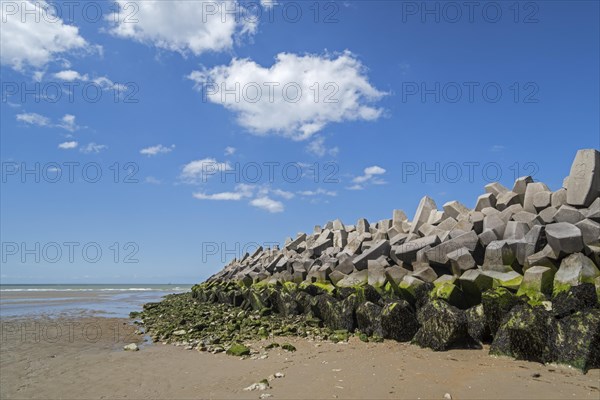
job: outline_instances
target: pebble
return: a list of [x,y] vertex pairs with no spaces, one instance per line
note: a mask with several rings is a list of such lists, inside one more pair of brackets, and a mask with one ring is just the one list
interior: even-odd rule
[[138,351],[139,349],[139,348],[134,342],[123,347],[123,350],[128,351]]
[[257,390],[262,391],[267,390],[269,387],[268,383],[264,382],[257,382],[259,383],[255,383],[245,388],[244,387],[244,391],[253,391]]
[[260,399],[264,399],[268,398],[273,397],[273,395],[268,393],[264,393],[259,396]]
[[444,394],[443,398],[446,400],[452,400],[452,396],[448,393],[447,393],[445,394]]

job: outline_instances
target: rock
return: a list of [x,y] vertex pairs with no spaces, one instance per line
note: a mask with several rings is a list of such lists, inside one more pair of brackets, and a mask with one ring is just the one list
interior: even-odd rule
[[545,231],[548,243],[556,253],[564,255],[578,252],[583,249],[583,242],[581,230],[574,225],[564,222],[563,222],[546,225]]
[[421,264],[413,268],[414,270],[411,275],[416,278],[420,279],[421,281],[428,282],[432,282],[437,279],[437,275],[435,271],[427,264]]
[[551,323],[551,317],[543,308],[537,307],[532,307],[526,304],[521,304],[514,307],[503,321],[495,336],[490,349],[490,354],[509,356],[521,360],[534,361],[544,363],[551,360],[550,351],[550,332],[548,327]]
[[465,271],[472,269],[476,267],[476,263],[468,249],[466,247],[462,247],[447,254],[447,256],[451,263],[452,270],[453,274],[459,276]]
[[350,287],[360,286],[364,285],[368,283],[368,270],[365,270],[353,272],[339,281],[338,281],[336,286],[349,288]]
[[295,347],[289,343],[285,343],[281,345],[281,348],[286,351],[290,352],[294,352],[296,351],[296,347]]
[[547,245],[539,251],[527,257],[525,262],[524,271],[533,266],[543,266],[548,267],[553,269],[557,269],[558,265],[558,254],[554,252],[551,246]]
[[493,279],[489,276],[482,274],[481,270],[474,269],[463,272],[458,281],[463,291],[470,299],[471,304],[477,304],[481,302],[481,294],[487,290],[492,288],[493,284]]
[[385,240],[381,240],[375,243],[374,243],[372,247],[367,250],[362,254],[356,257],[353,262],[357,270],[363,270],[367,268],[368,264],[368,260],[374,260],[378,258],[383,255],[388,256],[391,248],[389,241]]
[[139,347],[135,343],[131,343],[129,344],[124,346],[123,349],[123,350],[128,351],[139,351]]
[[551,349],[551,357],[552,361],[562,364],[566,364],[581,370],[585,373],[590,369],[595,368],[600,368],[600,309],[588,309],[590,310],[581,311],[557,321],[552,332],[550,345]]
[[533,205],[534,207],[538,212],[550,206],[551,206],[551,202],[552,192],[548,191],[540,191],[535,194],[533,200]]
[[439,299],[445,301],[449,304],[458,308],[463,309],[467,309],[467,302],[463,293],[459,287],[455,285],[452,281],[443,281],[439,283],[434,283],[434,288],[430,294],[433,299]]
[[456,346],[462,346],[468,342],[468,336],[467,321],[465,313],[457,308],[450,305],[442,300],[432,300],[420,310],[418,316],[421,327],[416,334],[413,340],[414,343],[422,347],[430,348],[435,351],[444,351]]
[[487,342],[491,338],[488,325],[487,325],[484,313],[484,309],[482,304],[478,304],[478,305],[470,308],[465,311],[467,322],[468,333],[471,338],[480,343]]
[[515,239],[516,240],[523,239],[530,229],[529,225],[525,222],[509,221],[506,225],[503,238],[505,240]]
[[491,207],[491,208],[495,207],[496,203],[496,198],[494,194],[492,193],[485,193],[487,194],[480,195],[477,200],[477,202],[475,208],[476,211],[480,211],[487,207]]
[[383,334],[381,322],[381,314],[382,308],[374,303],[367,301],[359,306],[356,311],[357,326],[360,331],[370,336],[377,335],[383,338]]
[[502,321],[514,306],[520,303],[517,297],[505,288],[500,287],[498,288],[491,289],[482,293],[482,304],[487,325],[492,336],[495,335]]
[[516,295],[526,295],[531,299],[545,300],[544,295],[551,295],[552,293],[554,274],[555,276],[555,270],[547,267],[539,266],[534,266],[526,271],[518,291]]
[[516,255],[513,250],[513,247],[509,245],[508,241],[502,240],[490,242],[486,248],[485,252],[484,267],[503,266],[511,266],[515,264],[516,260]]
[[558,210],[557,209],[557,208],[551,206],[546,208],[538,213],[538,218],[545,224],[549,224],[555,222],[554,217],[554,216]]
[[579,228],[582,233],[583,242],[587,245],[600,243],[600,223],[594,221],[590,219],[585,219],[575,224],[576,227]]
[[460,215],[466,215],[468,214],[470,210],[465,206],[459,202],[457,201],[452,201],[448,202],[443,205],[444,213],[448,216],[457,220]]
[[250,355],[250,348],[238,343],[231,345],[228,349],[227,348],[226,354],[236,356],[238,357]]
[[496,209],[501,211],[506,209],[510,206],[520,204],[520,195],[511,191],[507,191],[498,196],[496,204]]
[[446,241],[434,247],[426,252],[426,256],[430,262],[441,264],[445,264],[449,263],[448,254],[463,247],[467,248],[471,252],[475,251],[478,243],[478,235],[473,231],[469,231],[469,232],[462,234],[455,238]]
[[493,193],[496,198],[501,194],[509,191],[510,190],[498,182],[494,182],[486,185],[485,188],[486,193]]
[[585,217],[579,210],[569,205],[562,205],[557,211],[553,217],[556,222],[566,222],[571,224],[575,224],[584,219]]
[[434,200],[427,196],[426,196],[421,199],[410,227],[409,233],[416,233],[422,224],[426,223],[432,210],[437,210],[437,206]]
[[526,176],[522,177],[519,177],[515,182],[512,189],[512,192],[517,193],[519,196],[519,203],[523,206],[527,186],[528,184],[533,183],[533,178],[530,176]]
[[575,159],[572,164],[566,187],[567,193],[567,203],[573,206],[584,207],[588,207],[596,198],[600,197],[600,152],[594,149],[586,149],[577,151]]
[[566,317],[577,312],[598,307],[598,294],[597,296],[595,285],[591,283],[583,283],[583,284],[569,288],[568,290],[560,292],[552,299],[552,313],[558,319]]
[[410,264],[416,260],[416,255],[418,251],[428,246],[434,246],[440,243],[440,238],[436,235],[432,235],[430,236],[426,236],[422,238],[416,239],[397,246],[396,245],[393,251],[392,250],[393,256],[392,257],[397,263],[402,262]]
[[538,192],[550,192],[550,190],[544,183],[538,182],[534,183],[530,183],[527,185],[523,203],[523,208],[524,210],[532,213],[536,213],[536,209],[534,205],[534,198]]
[[409,303],[403,300],[399,300],[386,304],[381,311],[381,318],[382,334],[384,338],[391,339],[402,342],[410,341],[419,329],[419,325],[416,316]]
[[554,279],[554,295],[567,290],[573,286],[579,285],[583,283],[591,283],[593,284],[596,277],[600,276],[600,271],[589,258],[581,253],[575,253],[562,260],[560,267],[556,273]]
[[264,379],[259,382],[253,384],[243,389],[245,391],[262,391],[266,390],[270,388],[269,383],[267,379]]
[[502,287],[514,290],[518,290],[522,282],[523,276],[517,272],[509,269],[509,266],[505,271],[491,270],[486,270],[482,271],[483,274],[493,279],[493,287]]

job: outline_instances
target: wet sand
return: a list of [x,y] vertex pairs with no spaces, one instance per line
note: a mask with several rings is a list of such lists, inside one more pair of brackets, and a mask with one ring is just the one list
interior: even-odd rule
[[[251,347],[259,352],[255,358],[267,353],[266,359],[242,359],[224,354],[211,354],[169,345],[143,343],[144,337],[135,333],[136,328],[128,319],[84,317],[50,319],[40,318],[2,320],[2,345],[0,349],[0,398],[5,399],[49,399],[53,398],[76,399],[124,398],[147,399],[258,399],[261,394],[271,394],[273,399],[400,398],[442,399],[447,392],[455,399],[492,399],[509,398],[532,399],[600,399],[600,370],[591,370],[585,375],[568,367],[543,365],[488,356],[487,350],[455,350],[437,353],[411,345],[388,341],[381,343],[364,343],[353,337],[349,343],[315,342],[304,339],[275,339],[278,343],[290,342],[298,349],[293,354],[279,349],[264,350],[263,346],[272,341],[251,342]],[[245,387],[268,377],[280,371],[286,376],[273,380],[266,391],[243,391]],[[135,352],[122,351],[122,345],[138,342],[142,350]]]

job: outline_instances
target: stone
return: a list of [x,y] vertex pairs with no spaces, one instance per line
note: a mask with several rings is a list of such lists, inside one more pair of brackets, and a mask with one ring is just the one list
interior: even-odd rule
[[378,258],[383,255],[388,256],[391,248],[389,241],[385,240],[381,240],[374,243],[370,248],[354,259],[355,268],[358,270],[362,270],[367,268],[368,264],[368,260],[374,260]]
[[583,242],[587,245],[600,243],[600,223],[599,223],[587,218],[575,224],[576,227],[579,228],[582,233]]
[[596,198],[600,197],[600,151],[593,149],[585,149],[578,151],[572,164],[566,187],[567,193],[567,203],[573,206],[588,207]]
[[402,297],[413,304],[417,299],[417,294],[419,286],[425,285],[425,282],[417,278],[410,275],[405,275],[398,286],[398,290]]
[[348,241],[348,233],[344,230],[335,230],[333,233],[333,245],[334,247],[343,248],[347,245]]
[[581,311],[557,321],[552,332],[551,340],[550,344],[551,348],[551,357],[553,362],[569,365],[580,370],[585,373],[594,368],[600,368],[600,309],[589,309],[591,310]]
[[522,177],[519,177],[515,182],[512,189],[512,192],[517,193],[519,196],[519,203],[523,206],[527,186],[528,184],[533,183],[533,178],[530,176],[526,176]]
[[526,295],[533,300],[537,299],[540,300],[545,300],[544,295],[551,295],[552,293],[554,276],[556,271],[550,268],[541,266],[535,266],[525,271],[521,284],[517,293],[517,295]]
[[501,219],[498,215],[490,215],[484,217],[483,226],[483,230],[492,230],[496,236],[496,237],[501,238],[504,236],[504,232],[506,227],[506,222]]
[[549,314],[539,307],[532,307],[526,304],[521,304],[515,306],[508,314],[495,336],[490,349],[490,354],[508,356],[521,360],[534,361],[543,363],[551,361],[549,343],[550,345],[550,331],[547,326],[551,323]]
[[468,342],[468,337],[467,320],[464,311],[450,305],[442,300],[432,300],[419,310],[418,317],[421,327],[413,338],[413,342],[421,347],[430,348],[435,351],[444,351],[456,346],[461,346]]
[[430,266],[426,264],[422,264],[413,271],[411,275],[416,278],[420,279],[421,281],[428,282],[432,282],[437,279],[437,275],[434,270]]
[[462,247],[447,254],[450,261],[453,274],[459,276],[465,271],[472,269],[476,267],[476,263],[468,249],[466,247]]
[[445,219],[447,218],[445,212],[443,211],[436,210],[432,210],[427,221],[427,223],[432,225],[436,225],[440,223]]
[[530,229],[534,227],[536,225],[540,225],[542,221],[540,219],[536,214],[525,211],[521,211],[514,213],[511,217],[513,221],[526,223]]
[[351,274],[355,269],[355,268],[352,257],[350,257],[345,259],[337,265],[334,269],[337,271],[346,275]]
[[406,215],[403,210],[395,209],[393,211],[392,226],[395,227],[402,227],[404,222],[408,222],[408,218]]
[[590,219],[596,222],[600,222],[600,198],[597,198],[588,208],[586,214],[586,218]]
[[543,183],[539,182],[535,182],[527,185],[523,205],[523,210],[533,213],[537,213],[534,205],[534,198],[537,193],[542,192],[550,192],[549,188]]
[[554,317],[560,319],[585,310],[596,308],[598,305],[598,294],[597,296],[595,285],[591,283],[583,283],[579,285],[568,288],[570,289],[559,292],[552,300],[552,313]]
[[496,234],[493,230],[489,229],[484,229],[478,236],[479,241],[482,245],[482,246],[486,247],[492,242],[497,240],[498,238]]
[[393,282],[393,284],[398,285],[402,280],[410,271],[406,269],[399,266],[392,266],[390,267],[385,269],[385,272],[387,279],[388,282]]
[[368,283],[368,272],[365,268],[365,270],[353,272],[339,281],[338,281],[336,286],[341,287],[351,287],[360,286],[364,285]]
[[555,252],[562,255],[575,253],[581,251],[583,248],[583,240],[581,230],[574,225],[566,222],[560,222],[547,225],[545,229],[547,239],[549,244]]
[[416,233],[422,224],[427,222],[432,210],[436,210],[437,206],[434,200],[427,196],[424,196],[421,200],[418,206],[410,228],[409,233]]
[[306,240],[306,236],[308,236],[304,233],[303,233],[299,235],[298,234],[297,238],[289,242],[285,247],[286,249],[291,250],[297,250],[299,245]]
[[562,205],[557,211],[553,218],[557,222],[565,222],[575,224],[579,222],[585,218],[583,214],[576,208],[569,205]]
[[374,287],[379,288],[383,288],[385,285],[387,279],[384,266],[377,262],[373,262],[372,260],[369,260],[368,271],[368,284]]
[[504,210],[510,206],[520,204],[520,195],[511,191],[508,191],[503,193],[498,196],[495,208],[500,211]]
[[129,344],[124,346],[123,349],[123,350],[128,351],[139,351],[139,347],[135,343],[131,343]]
[[398,262],[402,262],[410,264],[416,260],[416,255],[418,251],[428,246],[434,246],[440,243],[440,239],[436,235],[432,235],[406,242],[401,245],[395,247],[393,254],[391,258],[398,263]]
[[545,224],[549,224],[555,222],[554,217],[554,216],[558,210],[554,207],[552,206],[550,207],[545,208],[547,209],[541,210],[538,214],[538,218]]
[[476,205],[475,206],[475,210],[478,211],[482,211],[484,208],[489,207],[494,208],[496,205],[496,198],[494,194],[492,193],[485,193],[487,194],[480,195],[477,199]]
[[486,342],[490,340],[491,336],[489,332],[489,329],[486,323],[483,306],[482,304],[479,304],[466,310],[465,313],[467,320],[468,333],[471,338],[480,343]]
[[333,283],[331,284],[336,285],[339,283],[338,282],[347,277],[347,274],[344,273],[338,270],[335,270],[329,274],[329,280]]
[[504,271],[492,270],[483,270],[482,273],[492,278],[494,287],[503,287],[517,291],[521,284],[523,276],[517,272],[513,270]]
[[486,185],[485,188],[486,193],[493,193],[496,198],[501,194],[509,191],[510,190],[498,182],[494,182]]
[[503,320],[514,306],[520,303],[519,299],[511,292],[505,288],[499,287],[497,288],[489,289],[482,293],[481,298],[481,304],[483,305],[486,322],[492,336],[494,337]]
[[561,205],[567,204],[567,192],[565,188],[561,188],[556,191],[553,192],[551,196],[551,206],[558,209]]
[[533,198],[533,205],[537,213],[538,212],[550,206],[551,206],[551,198],[552,192],[548,191],[540,191],[535,194]]
[[386,304],[381,311],[381,319],[382,333],[384,338],[391,339],[401,342],[406,342],[411,340],[419,329],[419,324],[417,320],[416,315],[411,306],[406,300],[399,300]]
[[433,299],[439,299],[444,301],[451,305],[459,308],[460,309],[467,309],[467,302],[464,294],[461,289],[450,280],[437,280],[434,283],[434,289],[431,291],[430,296]]
[[478,237],[476,233],[472,231],[470,231],[452,239],[448,240],[434,247],[426,252],[426,256],[430,262],[441,264],[445,264],[449,263],[448,254],[457,249],[464,247],[472,252],[476,249],[478,242]]
[[530,228],[528,224],[524,222],[509,221],[506,225],[503,238],[504,240],[513,239],[523,239],[528,232]]
[[524,266],[524,270],[534,266],[543,266],[548,267],[553,269],[557,269],[558,265],[558,254],[554,251],[550,245],[546,245],[539,251],[527,257]]
[[500,266],[510,266],[515,264],[516,259],[516,255],[513,250],[513,249],[506,240],[499,240],[491,242],[487,245],[485,252],[484,267]]
[[452,218],[456,219],[460,216],[458,215],[463,215],[468,214],[470,210],[465,206],[459,202],[457,201],[452,201],[448,202],[443,205],[444,213],[448,216]]
[[492,288],[493,284],[493,278],[483,274],[480,270],[473,269],[464,272],[460,277],[458,281],[462,290],[470,299],[472,304],[477,304],[481,302],[481,294],[487,290]]
[[555,275],[554,280],[554,290],[553,292],[555,296],[560,292],[569,290],[572,286],[576,286],[585,283],[591,283],[593,284],[596,277],[600,275],[600,271],[588,257],[581,253],[575,253],[563,259],[558,270]]
[[226,354],[240,357],[250,355],[250,348],[238,343],[235,343],[227,349]]
[[359,306],[356,311],[357,326],[359,330],[369,336],[377,335],[378,336],[383,337],[382,322],[381,314],[382,308],[374,303],[367,301]]

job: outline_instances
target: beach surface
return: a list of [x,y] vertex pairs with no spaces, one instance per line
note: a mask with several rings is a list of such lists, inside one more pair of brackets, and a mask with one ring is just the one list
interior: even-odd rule
[[[488,356],[488,349],[436,352],[411,345],[387,340],[383,343],[364,343],[353,337],[348,343],[317,342],[299,338],[275,338],[248,344],[258,353],[247,360],[221,353],[213,354],[171,345],[147,342],[145,337],[129,319],[90,315],[86,313],[59,316],[30,314],[2,319],[2,345],[0,349],[0,399],[92,399],[111,398],[146,399],[257,399],[269,393],[274,399],[330,399],[363,398],[368,399],[405,398],[442,399],[447,392],[454,399],[540,399],[600,399],[600,370],[596,369],[584,374],[568,367],[533,363]],[[279,372],[286,376],[271,380],[266,391],[247,391],[243,389]],[[288,352],[279,348],[264,350],[271,341],[292,343],[298,351]],[[141,347],[137,352],[124,351],[122,346],[135,342]],[[64,298],[62,293],[52,293],[49,297]]]

